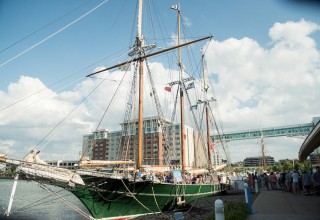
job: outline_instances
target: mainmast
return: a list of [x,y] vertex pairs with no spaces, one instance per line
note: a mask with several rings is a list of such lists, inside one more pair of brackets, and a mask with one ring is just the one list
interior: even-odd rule
[[[182,170],[184,171],[186,166],[185,163],[185,128],[184,109],[184,97],[183,72],[183,66],[181,60],[181,49],[182,48],[178,47],[178,60],[179,71],[180,91],[180,112],[181,132],[181,162]],[[180,45],[180,25],[181,15],[180,8],[180,4],[177,5],[178,17],[178,46]]]
[[[142,57],[139,61],[140,64],[139,69],[139,90],[138,117],[138,156],[137,167],[140,171],[141,170],[142,164],[142,154],[143,134],[143,66],[144,60]],[[143,54],[143,47],[144,41],[141,32],[142,14],[142,10],[143,0],[139,0],[138,16],[137,23],[137,34],[134,49],[140,58]]]

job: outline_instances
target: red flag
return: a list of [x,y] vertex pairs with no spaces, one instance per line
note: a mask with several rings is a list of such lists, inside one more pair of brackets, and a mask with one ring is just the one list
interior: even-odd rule
[[214,146],[215,148],[214,144],[214,141],[210,141],[210,148],[213,153],[214,151]]
[[171,87],[170,86],[166,86],[165,89],[166,91],[171,92]]

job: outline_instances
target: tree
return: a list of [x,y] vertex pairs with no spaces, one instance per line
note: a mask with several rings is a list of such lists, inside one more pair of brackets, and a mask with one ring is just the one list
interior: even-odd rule
[[282,170],[284,170],[288,171],[293,170],[294,167],[293,166],[292,160],[286,159],[284,160],[279,160],[280,163],[282,167]]

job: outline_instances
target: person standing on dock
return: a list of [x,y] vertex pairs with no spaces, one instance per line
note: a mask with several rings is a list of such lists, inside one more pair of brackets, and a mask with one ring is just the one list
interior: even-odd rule
[[266,172],[263,174],[263,182],[266,189],[267,190],[269,190],[269,178]]
[[253,182],[254,184],[254,178],[253,174],[248,172],[247,174],[248,176],[248,184],[250,188],[253,188],[254,186]]
[[300,194],[299,187],[299,175],[297,171],[293,171],[292,176],[292,187],[294,195]]
[[312,180],[314,187],[315,192],[317,192],[317,194],[320,190],[320,167],[318,166],[316,166],[316,172],[314,172],[312,176]]
[[303,188],[305,192],[305,195],[310,195],[311,191],[310,193],[311,185],[311,178],[310,174],[305,171],[303,171],[302,176],[302,180]]
[[273,172],[271,172],[270,175],[270,181],[271,189],[273,190],[277,189],[277,185],[276,187],[277,181],[277,177],[275,173]]

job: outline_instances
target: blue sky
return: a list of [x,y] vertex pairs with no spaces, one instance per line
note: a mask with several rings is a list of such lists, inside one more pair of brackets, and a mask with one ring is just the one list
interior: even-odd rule
[[[5,89],[9,83],[18,79],[22,73],[41,78],[46,84],[50,84],[61,77],[72,73],[118,50],[129,46],[133,25],[135,1],[115,1],[111,0],[93,13],[47,41],[1,68],[0,73],[3,78],[0,83],[0,88]],[[239,38],[248,37],[254,39],[266,48],[269,43],[268,30],[276,22],[297,21],[302,18],[320,23],[320,17],[318,13],[319,8],[310,3],[300,4],[295,0],[278,1],[274,0],[268,1],[255,1],[247,0],[241,1],[228,0],[224,1],[200,1],[196,4],[189,1],[180,1],[183,15],[192,22],[191,36],[205,36],[212,33],[216,40],[222,41],[229,38]],[[34,35],[1,53],[1,64],[55,32],[77,18],[102,1],[53,1],[47,0],[43,1],[35,0],[22,1],[16,0],[1,0],[0,5],[0,25],[1,37],[0,48],[4,49],[7,47],[73,10],[72,13],[40,31]],[[172,31],[172,24],[175,24],[175,13],[168,8],[177,1],[154,1],[158,10],[158,16],[162,18],[168,31]],[[318,40],[320,34],[316,32],[315,36]]]
[[[317,110],[320,106],[316,103],[319,85],[319,64],[316,60],[319,55],[320,25],[319,5],[317,1],[277,0],[254,1],[250,0],[227,0],[223,1],[213,0],[192,1],[180,0],[183,18],[190,37],[201,37],[211,34],[215,37],[207,61],[212,79],[215,85],[215,94],[221,102],[221,113],[226,131],[257,128],[262,120],[263,127],[297,124],[310,122],[312,117],[319,116]],[[63,99],[63,103],[50,102],[46,104],[58,112],[50,112],[51,117],[70,108],[64,106],[76,104],[67,100],[70,94],[75,95],[79,88],[84,88],[87,82],[84,78],[76,84],[66,85],[88,74],[98,67],[111,65],[120,61],[112,59],[115,52],[123,52],[132,45],[135,34],[135,1],[110,0],[90,14],[31,50],[14,59],[13,58],[72,22],[104,1],[46,0],[0,0],[0,92],[1,98],[0,107],[3,108],[44,85],[48,86],[67,76],[72,75],[65,83],[65,87],[53,87],[51,92]],[[2,111],[0,115],[3,119],[0,136],[0,149],[9,154],[15,154],[18,149],[30,147],[42,138],[38,135],[30,134],[22,128],[36,127],[40,130],[49,130],[50,126],[34,121],[10,119],[18,115],[7,116],[11,113]],[[151,6],[158,10],[152,14],[154,22],[161,24],[161,29],[155,26],[154,33],[161,36],[157,38],[159,47],[164,47],[162,37],[169,38],[174,34],[176,22],[176,13],[169,7],[179,2],[171,0],[166,1],[152,1]],[[293,151],[288,157],[297,157],[297,152],[303,140],[284,138],[270,141],[270,155],[276,155],[278,145],[286,146],[285,152]],[[254,155],[259,153],[256,141],[229,144],[230,151],[233,161],[242,160],[247,154],[243,149],[255,148]],[[78,147],[83,134],[90,131],[83,128],[69,140],[72,144],[68,153],[70,158],[79,151]],[[297,87],[306,88],[306,97],[291,98],[298,92],[292,90]],[[149,23],[142,29],[148,40],[152,40],[153,32]],[[295,75],[283,75],[283,77],[274,78],[284,71],[293,71],[289,67],[297,64]],[[311,80],[300,86],[295,83],[298,77]],[[303,57],[298,67],[295,56],[291,54],[299,54]],[[287,157],[287,153],[277,154],[276,159]],[[15,43],[38,30],[35,34],[16,44]],[[18,131],[23,133],[19,138],[12,134]],[[288,80],[289,83],[281,85],[278,80]],[[270,100],[276,93],[278,99]],[[79,116],[79,121],[89,120]],[[36,110],[29,115],[38,115]],[[311,73],[304,78],[306,71]],[[249,65],[252,60],[251,68],[242,64]],[[52,122],[51,127],[56,121],[51,118]],[[59,153],[55,152],[55,157],[59,157]],[[306,48],[301,51],[296,48]],[[288,69],[282,68],[288,64]],[[237,78],[237,83],[231,80]],[[85,108],[92,109],[92,105]],[[260,74],[255,70],[261,70]],[[53,155],[53,149],[49,152]],[[28,147],[22,144],[27,143]]]

